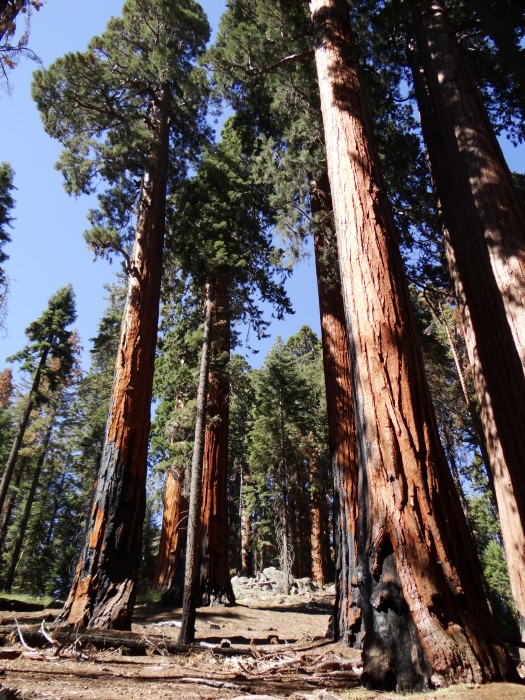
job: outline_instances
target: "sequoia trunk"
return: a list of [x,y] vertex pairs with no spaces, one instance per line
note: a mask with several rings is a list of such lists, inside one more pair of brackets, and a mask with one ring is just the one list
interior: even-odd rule
[[525,446],[525,375],[523,369],[525,362],[525,212],[514,189],[510,175],[485,113],[478,93],[465,65],[439,0],[434,0],[414,9],[413,15],[416,46],[411,56],[423,131],[444,226],[446,252],[464,322],[466,344],[473,373],[508,563],[512,593],[521,616],[522,628],[525,622]]
[[497,647],[493,624],[483,591],[479,564],[439,440],[419,349],[400,254],[373,144],[371,127],[357,71],[345,0],[309,0],[316,40],[315,51],[338,245],[355,402],[359,466],[358,498],[357,575],[361,616],[352,626],[355,635],[364,634],[364,679],[367,684],[388,689],[406,690],[424,687],[437,677],[443,683],[501,678],[508,666],[503,650]]
[[358,461],[350,362],[336,240],[332,227],[332,205],[328,175],[326,171],[311,187],[311,210],[316,220],[314,244],[321,323],[321,332],[329,430],[329,440],[334,487],[334,527],[336,602],[334,617],[334,637],[348,643],[354,636],[353,628],[360,615],[356,602],[357,562],[357,542],[356,538],[358,507],[357,503]]
[[153,130],[154,145],[142,180],[134,244],[131,257],[127,298],[123,318],[111,401],[103,450],[82,552],[68,599],[59,619],[62,623],[108,629],[130,629],[141,551],[142,531],[145,509],[146,458],[150,425],[150,411],[161,279],[168,166],[169,134],[168,116],[170,99],[169,91],[164,87],[150,117]]
[[[184,476],[179,469],[172,467],[167,471],[161,534],[155,574],[153,581],[153,587],[167,592],[162,599],[163,603],[178,607],[182,602],[183,579],[188,511],[188,499],[184,492]],[[175,602],[173,598],[180,602]]]
[[251,483],[249,474],[241,473],[241,490],[240,494],[241,514],[241,572],[242,576],[250,576],[253,572],[253,566],[250,548],[252,539],[251,514],[249,506],[247,502],[247,497],[246,492]]
[[230,387],[228,370],[231,339],[229,303],[227,279],[220,277],[216,285],[216,299],[212,308],[213,320],[213,344],[207,406],[208,420],[206,427],[203,469],[200,560],[200,605],[212,605],[235,604],[228,564],[228,470],[229,397]]
[[523,50],[510,34],[512,30],[503,20],[499,12],[497,2],[492,5],[485,0],[471,0],[471,4],[480,21],[484,33],[490,37],[498,51],[500,60],[503,64],[503,69],[510,72],[520,88],[516,96],[519,102],[522,113],[525,112],[525,56]]
[[320,586],[324,586],[325,580],[323,562],[323,515],[321,506],[324,496],[315,485],[317,478],[318,471],[317,456],[314,451],[311,457],[310,474],[310,541],[311,563],[311,570],[310,575],[313,582]]

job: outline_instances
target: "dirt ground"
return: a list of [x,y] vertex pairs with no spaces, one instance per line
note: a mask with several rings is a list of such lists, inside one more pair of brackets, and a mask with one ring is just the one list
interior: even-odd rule
[[[400,697],[391,693],[367,691],[360,686],[360,656],[358,652],[325,639],[333,599],[329,596],[312,595],[287,598],[275,596],[262,599],[241,600],[237,606],[200,609],[197,618],[195,650],[182,654],[166,654],[164,644],[177,641],[180,611],[162,611],[153,608],[137,608],[132,631],[148,646],[147,656],[129,656],[124,645],[103,652],[84,644],[80,633],[70,645],[48,643],[45,648],[23,647],[18,634],[14,634],[7,647],[0,648],[0,682],[4,688],[16,690],[18,695],[0,694],[0,700],[16,698],[27,700],[70,700],[95,698],[101,700],[140,700],[147,697],[162,700],[223,700],[238,699],[263,700],[287,698],[294,700],[388,700]],[[458,686],[411,696],[415,700],[525,700],[525,686],[510,684],[492,684],[484,686]],[[47,630],[51,630],[54,610],[35,613],[0,612],[2,627],[13,624],[16,616],[24,640],[25,625],[34,625],[46,619]]]

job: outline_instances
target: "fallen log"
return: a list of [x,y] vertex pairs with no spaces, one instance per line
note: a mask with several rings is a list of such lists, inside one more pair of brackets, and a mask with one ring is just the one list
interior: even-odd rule
[[[161,635],[139,634],[127,631],[90,629],[76,629],[60,626],[48,625],[44,636],[40,625],[21,625],[20,628],[26,645],[37,648],[51,647],[50,636],[56,645],[62,648],[73,647],[80,649],[92,648],[100,651],[112,649],[120,649],[123,655],[136,656],[145,656],[153,654],[183,654],[189,651],[196,652],[212,651],[223,656],[247,655],[246,649],[222,648],[218,645],[204,648],[197,645],[181,645]],[[19,641],[17,627],[13,625],[1,625],[0,630],[0,647]]]

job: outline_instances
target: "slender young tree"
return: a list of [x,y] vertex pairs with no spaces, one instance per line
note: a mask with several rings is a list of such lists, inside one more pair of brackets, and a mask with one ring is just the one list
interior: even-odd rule
[[345,0],[310,0],[310,8],[315,34],[316,62],[335,219],[355,395],[360,474],[358,488],[358,557],[355,570],[356,603],[361,612],[354,617],[353,634],[363,635],[365,680],[371,685],[401,690],[427,686],[433,674],[447,684],[456,680],[499,678],[506,673],[504,654],[497,643],[483,589],[476,554],[441,447],[418,347],[406,284],[373,140],[372,131],[359,78]]
[[44,436],[41,447],[41,451],[35,466],[32,476],[29,490],[26,496],[22,516],[20,520],[17,524],[17,532],[10,556],[10,562],[3,582],[3,586],[6,591],[10,592],[14,582],[16,572],[22,552],[22,548],[31,512],[35,499],[42,471],[46,457],[53,429],[53,421],[51,420]]
[[213,282],[206,285],[206,293],[204,327],[204,335],[202,347],[197,396],[194,446],[192,459],[186,554],[181,627],[178,640],[180,644],[189,644],[194,641],[196,612],[199,595],[199,575],[200,521],[200,515],[202,504],[202,478],[205,428],[206,424],[206,405],[209,377],[209,368],[212,346],[213,316],[213,306],[215,302],[215,291]]
[[[60,619],[64,623],[123,629],[130,628],[139,565],[145,504],[146,463],[163,252],[167,193],[184,173],[186,159],[200,145],[205,97],[194,66],[209,36],[209,26],[201,6],[193,0],[129,0],[124,4],[122,17],[111,19],[104,34],[93,39],[86,53],[68,55],[54,63],[48,71],[37,71],[33,90],[48,132],[66,146],[59,165],[66,179],[66,187],[73,192],[89,191],[96,176],[102,176],[112,187],[100,196],[100,210],[91,215],[90,243],[100,253],[117,250],[125,252],[129,281],[104,446],[84,545],[71,591]],[[130,230],[134,239],[131,254],[126,251]]]
[[14,174],[10,165],[4,161],[0,165],[0,327],[3,327],[7,310],[8,279],[2,264],[9,258],[4,249],[6,244],[10,242],[11,238],[8,230],[11,226],[12,220],[10,213],[14,206],[14,200],[12,196]]
[[26,329],[26,334],[30,342],[27,346],[10,358],[11,361],[22,361],[21,370],[32,373],[32,381],[26,404],[19,422],[8,459],[0,483],[0,512],[3,507],[19,453],[32,411],[37,404],[45,399],[40,390],[44,380],[48,390],[53,391],[57,386],[72,371],[74,358],[72,344],[73,332],[67,329],[76,319],[75,299],[72,287],[68,286],[58,290],[50,299],[44,313]]

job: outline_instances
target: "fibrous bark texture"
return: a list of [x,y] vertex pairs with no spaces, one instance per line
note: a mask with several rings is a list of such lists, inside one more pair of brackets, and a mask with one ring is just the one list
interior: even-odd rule
[[522,438],[525,433],[525,240],[525,212],[514,189],[512,180],[474,84],[446,18],[442,1],[434,0],[415,7],[413,13],[415,41],[411,57],[423,131],[442,216],[447,256],[464,323],[466,344],[478,400],[509,569],[512,592],[523,622],[525,617],[525,443]]
[[436,423],[425,378],[401,260],[373,144],[372,132],[357,71],[345,0],[310,0],[329,174],[336,227],[356,411],[355,416],[359,460],[357,558],[356,586],[359,590],[364,657],[364,680],[371,686],[401,690],[426,687],[437,677],[443,683],[500,678],[506,671],[506,659],[495,638],[494,629],[482,587],[479,563],[438,438]]
[[[182,588],[188,512],[188,499],[184,492],[184,476],[177,468],[170,468],[167,473],[164,499],[163,516],[159,550],[153,584],[154,588],[171,592],[174,586],[179,590],[180,603],[182,599]],[[163,596],[163,602],[175,605],[181,605],[169,600],[164,600]],[[180,585],[175,586],[176,580]]]
[[316,223],[314,237],[314,245],[320,313],[324,371],[327,401],[329,440],[334,487],[334,530],[336,599],[334,619],[334,637],[348,643],[354,635],[353,631],[360,617],[360,610],[355,604],[357,573],[357,503],[358,461],[349,353],[336,240],[332,222],[332,205],[328,175],[327,171],[311,186],[311,209]]
[[315,487],[315,483],[318,471],[317,456],[315,453],[311,456],[310,475],[310,482],[311,486],[310,491],[310,549],[311,567],[310,576],[312,581],[320,586],[324,586],[325,580],[323,549],[323,527],[325,524],[323,521],[323,511],[322,507],[324,494]]
[[201,513],[200,578],[200,605],[212,605],[235,604],[228,563],[228,503],[227,499],[228,469],[229,398],[230,388],[228,368],[230,353],[230,319],[227,281],[221,278],[217,281],[215,302],[212,308],[213,320],[213,344],[211,366],[208,389],[207,409],[208,419],[206,426],[203,471],[203,497]]
[[253,571],[253,565],[250,547],[252,538],[251,513],[247,503],[246,490],[251,483],[249,474],[242,474],[241,489],[241,572],[242,576],[250,576]]
[[131,257],[127,299],[121,327],[121,333],[103,451],[80,560],[68,599],[60,617],[62,623],[108,629],[130,629],[135,595],[135,587],[141,556],[142,532],[145,509],[146,460],[150,425],[150,412],[161,278],[169,147],[168,115],[169,93],[165,88],[158,103],[152,110],[151,118],[155,144],[142,180],[134,243]]

